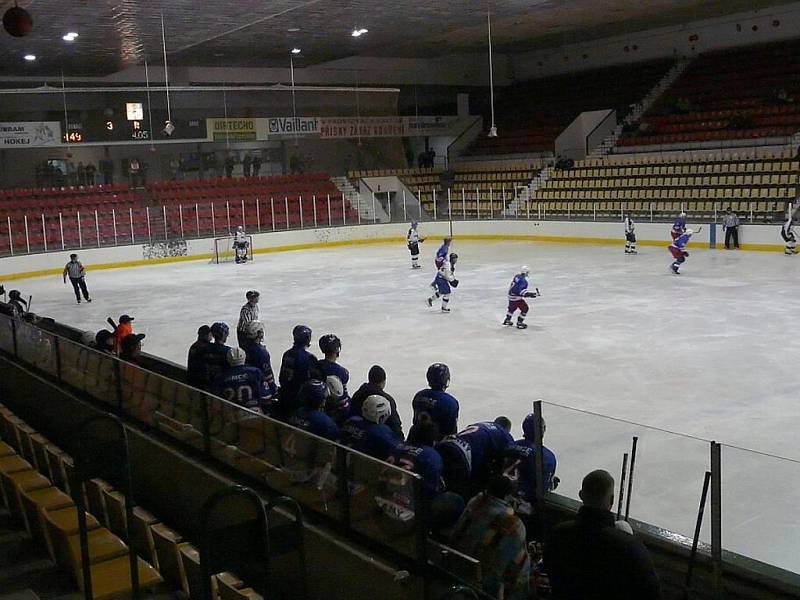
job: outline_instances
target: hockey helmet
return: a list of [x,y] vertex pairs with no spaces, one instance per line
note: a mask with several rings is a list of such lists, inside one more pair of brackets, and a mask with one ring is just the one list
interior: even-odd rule
[[215,339],[221,339],[226,338],[229,334],[229,327],[224,323],[220,322],[216,322],[211,325],[210,329],[211,333]]
[[365,420],[379,424],[385,423],[391,415],[392,411],[390,403],[385,397],[378,395],[372,395],[366,398],[362,406],[362,415]]
[[326,398],[334,400],[340,399],[344,394],[344,387],[340,378],[334,375],[327,376],[325,381],[326,391]]
[[455,265],[459,257],[457,253],[451,253],[449,256],[450,263],[453,265]]
[[251,340],[257,340],[265,335],[265,327],[261,321],[251,321],[245,325],[244,332],[246,337]]
[[259,292],[255,290],[250,290],[246,292],[246,298],[248,302],[254,300],[258,300],[260,296]]
[[240,225],[240,226],[237,227],[237,232],[244,232],[244,227]]
[[[522,427],[523,433],[523,437],[527,440],[533,441],[535,437],[535,415],[532,413],[526,416],[523,422]],[[543,436],[546,430],[546,426],[544,418],[540,419],[542,434]]]
[[293,328],[292,334],[295,345],[309,346],[312,334],[312,330],[308,327],[304,325],[298,325]]
[[13,300],[17,300],[21,299],[21,293],[17,290],[12,290],[8,292],[8,294],[9,298]]
[[307,409],[312,410],[317,410],[323,407],[325,401],[327,388],[325,384],[318,380],[309,380],[303,384],[298,393],[298,400],[301,405]]
[[450,373],[449,368],[446,364],[440,363],[435,363],[430,365],[427,371],[426,375],[429,386],[433,389],[443,390],[446,389],[450,381]]
[[321,351],[326,355],[334,353],[338,356],[341,350],[341,340],[334,334],[325,334],[319,340],[319,346]]
[[526,275],[526,276],[530,274],[530,267],[526,265],[524,265],[520,267],[520,274]]
[[414,220],[414,221],[411,222],[411,227],[412,229],[416,229],[418,225],[418,222]]
[[246,355],[245,351],[237,347],[233,347],[228,350],[227,357],[227,361],[230,366],[241,366],[245,364],[246,360]]

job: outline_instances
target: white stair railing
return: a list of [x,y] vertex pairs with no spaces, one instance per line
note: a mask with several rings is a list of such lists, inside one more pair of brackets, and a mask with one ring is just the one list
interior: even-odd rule
[[590,158],[600,158],[609,154],[613,150],[622,134],[625,125],[629,125],[639,122],[644,114],[681,75],[692,61],[692,57],[684,57],[677,62],[662,78],[639,103],[632,105],[631,110],[609,136],[605,138],[601,144],[589,153]]

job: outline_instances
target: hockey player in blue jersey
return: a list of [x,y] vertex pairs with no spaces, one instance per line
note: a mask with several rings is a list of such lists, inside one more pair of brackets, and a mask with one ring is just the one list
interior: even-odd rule
[[337,362],[341,349],[341,341],[335,334],[326,334],[319,339],[319,346],[324,356],[322,360],[318,361],[318,367],[323,379],[327,385],[328,393],[328,400],[325,408],[326,412],[337,424],[341,424],[351,416],[350,397],[346,387],[349,381],[349,371]]
[[203,348],[198,357],[203,369],[203,378],[202,385],[203,389],[209,390],[211,385],[222,373],[228,366],[227,358],[230,347],[225,344],[229,335],[229,327],[224,323],[216,322],[211,325],[210,331],[214,340]]
[[[537,448],[534,441],[535,418],[534,414],[528,414],[522,424],[523,438],[506,447],[504,473],[515,485],[514,497],[512,502],[518,515],[532,515],[536,499],[536,488],[537,480],[535,463]],[[557,461],[554,453],[544,446],[542,450],[543,488],[544,492],[555,490],[560,482],[555,475]],[[547,428],[543,418],[541,424],[542,436]]]
[[228,367],[212,384],[212,393],[240,406],[253,410],[260,410],[263,405],[264,392],[263,379],[263,374],[258,368],[245,366],[246,356],[244,350],[237,348],[229,348],[227,356]]
[[449,367],[442,363],[433,363],[428,369],[426,375],[429,388],[418,392],[412,400],[413,424],[430,421],[434,422],[439,428],[440,436],[454,435],[457,431],[457,424],[459,412],[459,403],[454,397],[445,391],[450,383],[451,377]]
[[353,416],[346,421],[341,430],[341,437],[342,443],[360,452],[381,460],[386,460],[400,442],[389,427],[385,423],[391,414],[391,406],[387,399],[382,396],[374,395],[366,399],[362,407],[362,416]]
[[687,229],[686,224],[686,213],[682,211],[675,220],[671,229],[671,236],[673,240],[675,240],[686,232]]
[[251,321],[245,326],[244,335],[244,344],[243,348],[247,356],[246,365],[260,369],[264,377],[265,398],[267,402],[274,401],[277,395],[278,390],[271,364],[271,358],[267,349],[263,344],[265,333],[264,325],[259,321]]
[[452,289],[458,286],[459,282],[455,277],[454,272],[458,257],[457,253],[452,253],[443,261],[431,286],[433,293],[427,300],[428,306],[432,308],[434,300],[441,297],[442,301],[441,307],[441,311],[445,313],[449,313],[449,300]]
[[[689,254],[686,248],[692,236],[696,232],[691,229],[686,229],[684,233],[674,239],[673,243],[669,246],[669,250],[675,260],[672,263],[670,268],[673,274],[680,275],[679,268],[686,260]],[[697,233],[702,229],[698,228]]]
[[288,424],[318,436],[334,441],[339,439],[339,429],[333,420],[325,413],[324,408],[326,396],[326,388],[322,382],[311,380],[302,385],[298,394],[298,402],[301,406],[287,420]]
[[512,319],[514,314],[518,309],[520,313],[517,320],[516,328],[520,329],[526,329],[527,325],[524,321],[528,313],[529,307],[526,301],[527,298],[535,298],[539,296],[538,288],[534,291],[528,290],[528,277],[531,269],[527,266],[522,266],[519,273],[513,279],[508,292],[508,304],[507,313],[502,325],[513,326]]
[[437,251],[435,259],[435,265],[437,269],[440,269],[444,264],[450,252],[450,246],[453,239],[449,237],[445,237],[442,244]]
[[278,395],[277,418],[285,418],[292,414],[299,406],[297,402],[297,395],[304,382],[311,380],[313,375],[319,376],[316,357],[306,350],[310,345],[312,333],[311,329],[303,325],[296,325],[293,330],[293,346],[283,354],[279,376],[280,389]]
[[514,442],[513,438],[510,434],[511,422],[505,417],[499,417],[493,422],[482,422],[471,425],[454,436],[446,437],[435,446],[441,456],[444,464],[444,477],[447,489],[469,499],[483,488],[491,476],[499,473],[502,467],[506,448]]

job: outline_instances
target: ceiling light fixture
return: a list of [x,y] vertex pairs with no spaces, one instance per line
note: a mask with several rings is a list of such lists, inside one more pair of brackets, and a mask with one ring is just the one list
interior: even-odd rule
[[297,55],[301,53],[301,49],[296,47],[291,50],[291,52],[292,54]]
[[69,32],[62,37],[63,41],[71,42],[75,41],[75,39],[79,37],[79,34],[75,32]]
[[24,56],[24,59],[27,61],[35,61],[37,57],[35,57],[37,56],[32,54],[28,54]]
[[287,32],[293,33],[301,31],[299,27],[291,27],[287,29]]
[[359,28],[361,29],[354,29],[352,33],[351,34],[352,37],[359,37],[366,33],[368,33],[368,29],[364,28]]

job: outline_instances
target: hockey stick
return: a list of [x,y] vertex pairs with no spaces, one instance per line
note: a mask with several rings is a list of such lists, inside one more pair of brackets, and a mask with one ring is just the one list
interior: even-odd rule
[[27,312],[29,313],[31,312],[32,296],[33,295],[29,295],[27,306]]
[[633,484],[636,455],[638,442],[638,436],[633,436],[630,464],[630,470],[627,491],[625,515],[625,521],[628,521],[629,517],[630,508]]
[[689,600],[690,586],[693,573],[702,526],[707,496],[712,472],[706,471],[704,476],[704,480],[700,503],[698,511],[694,535],[684,587],[683,600]]
[[628,453],[624,453],[623,458],[622,471],[621,475],[619,493],[617,510],[616,519],[618,522],[621,518],[622,506],[625,493],[625,485],[626,477],[627,473]]

